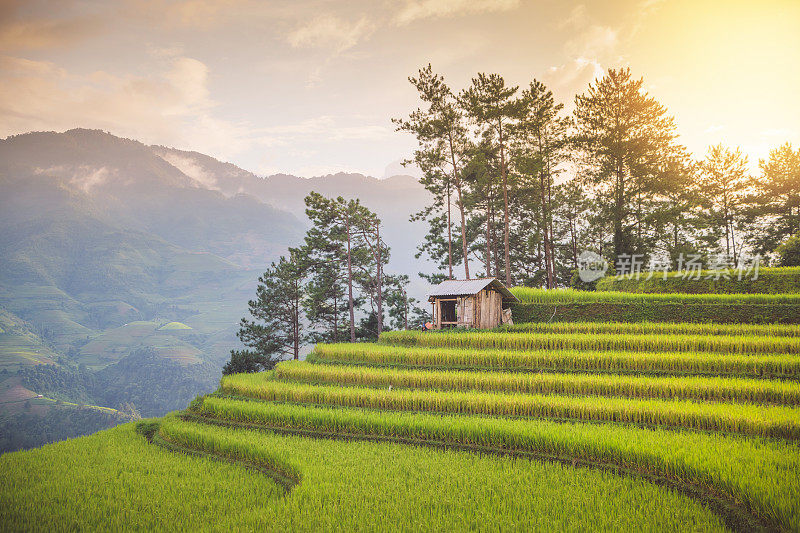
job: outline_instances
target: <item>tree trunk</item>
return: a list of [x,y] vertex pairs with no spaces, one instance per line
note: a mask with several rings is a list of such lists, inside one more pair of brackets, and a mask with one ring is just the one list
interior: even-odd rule
[[[332,338],[334,343],[338,343],[338,298],[336,292],[334,292],[334,296],[333,300],[334,304],[334,312],[333,329],[333,333]],[[338,286],[333,290],[338,291]]]
[[404,301],[404,305],[403,324],[404,330],[408,330],[408,314],[409,310],[408,301],[408,296],[406,291],[402,289],[401,288],[403,295]]
[[[382,296],[382,274],[381,251],[381,245],[379,229],[380,225],[379,221],[376,220],[376,241],[377,252],[376,250],[377,258],[377,313],[378,317],[377,325],[378,335],[380,335],[383,329],[383,319]],[[452,264],[451,266],[451,276],[452,274]]]
[[618,257],[627,251],[623,249],[623,221],[624,199],[624,184],[622,162],[620,158],[617,158],[616,171],[616,184],[614,214],[614,247],[615,263],[618,259]]
[[450,183],[448,178],[446,187],[447,201],[447,225],[448,247],[448,259],[449,279],[452,280],[453,278],[452,245],[451,218],[451,202]]
[[552,279],[550,288],[555,288],[555,263],[553,237],[553,220],[552,181],[552,176],[550,164],[550,158],[548,154],[547,159],[547,180],[546,184],[547,190],[547,223],[549,235],[550,257],[551,264],[550,268],[553,279]]
[[486,224],[486,250],[485,255],[486,269],[486,277],[488,278],[492,276],[491,271],[491,243],[492,245],[491,236],[491,187],[490,189],[491,182],[489,182],[489,188],[487,188]]
[[511,273],[510,254],[509,231],[508,189],[507,188],[507,171],[505,161],[504,138],[503,140],[502,121],[499,124],[499,136],[501,163],[501,173],[503,189],[504,207],[504,252],[506,285],[511,287]]
[[458,197],[458,205],[460,213],[461,223],[461,233],[465,274],[465,279],[470,280],[468,253],[468,248],[466,234],[466,229],[465,210],[463,202],[461,184],[457,169],[453,146],[452,134],[450,134],[449,139],[451,160],[453,168],[453,172],[454,184],[456,188]]
[[544,258],[546,270],[546,289],[553,289],[553,270],[552,251],[550,245],[547,201],[546,194],[546,187],[544,171],[540,171],[539,175],[540,177],[540,198],[542,209],[542,226],[544,254]]
[[293,317],[293,355],[294,360],[299,360],[300,335],[299,314],[300,303],[299,298],[300,287],[299,286],[299,282],[296,278],[294,281],[294,288]]
[[351,249],[351,229],[349,211],[349,207],[346,207],[345,215],[347,236],[347,257],[348,279],[348,291],[350,326],[350,342],[355,343],[354,309],[353,294],[353,279],[352,272]]
[[576,234],[575,227],[575,223],[574,218],[570,217],[569,222],[570,232],[571,246],[573,262],[573,267],[578,270],[577,249]]

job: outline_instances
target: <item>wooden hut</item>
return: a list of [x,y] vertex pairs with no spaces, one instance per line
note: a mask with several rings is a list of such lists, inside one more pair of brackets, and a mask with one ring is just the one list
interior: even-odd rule
[[468,280],[447,280],[436,286],[428,296],[428,300],[433,306],[433,319],[434,329],[461,327],[487,329],[511,322],[511,303],[519,301],[499,280],[492,278]]

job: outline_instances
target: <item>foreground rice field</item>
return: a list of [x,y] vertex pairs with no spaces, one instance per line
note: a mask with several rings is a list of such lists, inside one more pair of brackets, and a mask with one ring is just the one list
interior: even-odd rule
[[[141,427],[152,443],[127,426],[85,439],[84,461],[108,444],[119,449],[94,465],[94,475],[109,484],[90,498],[94,508],[76,502],[41,520],[44,527],[68,522],[78,529],[115,528],[119,523],[109,497],[130,490],[166,495],[158,508],[145,504],[132,523],[159,528],[158,517],[174,513],[174,529],[367,530],[675,530],[800,531],[800,338],[795,327],[609,323],[603,324],[521,324],[505,331],[432,333],[388,332],[376,344],[319,344],[306,362],[282,362],[271,372],[225,376],[217,393],[195,400],[186,411]],[[2,529],[18,529],[25,517],[43,515],[46,505],[65,490],[68,478],[28,480],[27,472],[59,464],[78,469],[59,454],[78,453],[73,442],[0,458],[2,485],[16,488],[0,495]],[[202,471],[209,463],[219,492],[238,499],[236,483],[247,483],[264,498],[229,502],[228,515],[214,515],[212,492],[188,489],[209,484]],[[159,466],[162,457],[175,457],[187,476],[172,482],[137,462],[136,446],[148,451],[147,461]],[[130,469],[137,474],[135,481],[119,474]]]
[[688,481],[720,491],[734,501],[740,501],[751,511],[775,524],[789,529],[795,528],[800,515],[800,479],[794,474],[800,471],[800,450],[793,444],[756,439],[748,440],[693,433],[676,433],[611,426],[564,424],[510,420],[500,418],[446,417],[415,413],[392,413],[363,409],[347,410],[213,398],[206,398],[198,410],[198,414],[215,419],[249,424],[253,427],[275,427],[326,433],[380,437],[393,437],[407,441],[427,441],[458,444],[489,449],[529,452],[535,455],[565,457],[629,466],[636,470]]
[[[717,531],[725,529],[720,519],[702,504],[676,491],[642,480],[605,471],[511,457],[498,457],[388,443],[341,442],[197,424],[172,417],[162,421],[159,432],[167,442],[202,453],[195,457],[150,444],[129,424],[91,436],[0,457],[0,529],[9,531],[112,530],[183,531],[230,530],[251,531],[458,530],[514,530],[537,531],[599,528],[603,530],[622,529]],[[213,458],[224,457],[254,465],[288,464],[295,468],[301,480],[288,492],[262,472]]]

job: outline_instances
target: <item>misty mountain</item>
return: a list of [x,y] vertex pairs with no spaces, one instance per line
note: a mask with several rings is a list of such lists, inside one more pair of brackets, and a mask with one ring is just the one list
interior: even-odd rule
[[247,194],[277,208],[290,212],[303,221],[305,217],[304,198],[312,191],[331,197],[342,196],[348,199],[358,198],[365,205],[378,214],[385,226],[384,237],[393,250],[390,270],[409,274],[413,277],[426,266],[414,257],[416,247],[422,240],[426,230],[424,224],[408,222],[410,215],[419,211],[430,202],[430,194],[415,178],[405,175],[397,175],[382,180],[354,173],[340,173],[318,177],[306,178],[283,174],[278,174],[262,178],[228,163],[224,163],[203,154],[157,146],[152,151],[196,181],[196,186],[218,191],[230,197],[239,194]]
[[[230,350],[238,345],[235,334],[260,273],[290,247],[300,243],[306,228],[303,198],[313,190],[329,196],[356,197],[379,214],[385,225],[383,235],[392,249],[391,271],[415,275],[422,267],[412,254],[425,229],[408,223],[408,216],[426,205],[428,194],[413,177],[399,176],[381,180],[356,174],[340,174],[308,179],[285,175],[262,177],[202,154],[143,144],[96,130],[75,129],[62,133],[44,132],[13,136],[0,141],[0,316],[6,317],[0,327],[0,383],[15,383],[8,391],[47,382],[52,398],[100,404],[154,415],[172,409],[188,395],[213,389]],[[106,385],[78,394],[69,383],[81,381],[74,376]],[[181,376],[180,392],[165,390],[164,376]],[[49,364],[57,369],[44,374],[31,371]],[[29,381],[18,385],[22,370]],[[140,364],[147,352],[147,365]]]

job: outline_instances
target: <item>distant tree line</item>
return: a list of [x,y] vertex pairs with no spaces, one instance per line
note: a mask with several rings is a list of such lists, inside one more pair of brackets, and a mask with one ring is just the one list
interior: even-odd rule
[[97,371],[90,371],[84,367],[72,368],[56,365],[35,365],[22,368],[18,374],[24,387],[51,398],[71,402],[111,407],[132,418],[162,416],[168,412],[184,408],[198,393],[213,390],[219,378],[219,367],[206,362],[184,366],[177,362],[161,357],[150,347],[136,349],[116,363]]
[[0,420],[0,453],[32,448],[57,441],[89,434],[132,419],[118,413],[100,411],[95,409],[87,408],[79,408],[57,405],[48,409],[42,415],[32,414],[32,408],[27,404],[22,412],[8,415]]
[[222,373],[253,372],[271,368],[281,359],[298,359],[303,345],[318,342],[354,342],[376,338],[385,328],[406,329],[420,314],[416,300],[407,295],[408,275],[389,275],[384,270],[390,258],[390,248],[381,237],[381,222],[377,215],[358,201],[341,198],[327,198],[313,191],[305,200],[306,212],[312,226],[307,232],[301,246],[289,249],[288,254],[272,264],[258,280],[255,299],[249,302],[249,316],[241,320],[238,335],[246,349],[233,351]]
[[619,258],[635,256],[644,264],[656,262],[677,270],[683,257],[702,256],[707,264],[719,264],[719,256],[735,266],[748,254],[759,254],[783,264],[796,264],[800,218],[800,151],[785,143],[760,162],[758,176],[748,173],[748,160],[739,149],[712,145],[704,159],[696,162],[679,142],[675,124],[667,109],[645,91],[643,80],[634,78],[629,69],[610,69],[574,99],[574,111],[569,116],[544,83],[534,79],[527,87],[509,86],[499,74],[478,74],[465,89],[455,93],[429,65],[409,80],[419,92],[421,106],[407,117],[393,120],[398,130],[415,135],[419,146],[409,161],[422,169],[422,182],[433,195],[433,203],[411,219],[427,221],[428,230],[417,256],[426,255],[440,266],[437,272],[427,277],[432,281],[450,278],[496,277],[508,283],[551,288],[570,284],[582,250],[595,251],[616,266]]

